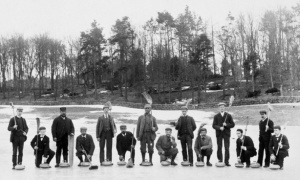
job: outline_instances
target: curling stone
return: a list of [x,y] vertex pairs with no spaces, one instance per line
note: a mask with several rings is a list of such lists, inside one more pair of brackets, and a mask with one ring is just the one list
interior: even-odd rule
[[16,165],[15,168],[15,170],[24,170],[25,168],[25,166],[23,165]]
[[142,162],[141,165],[144,166],[151,166],[151,163],[146,160],[144,161],[146,162]]
[[64,168],[70,167],[70,164],[65,162],[64,163],[60,163],[59,166],[59,167]]
[[114,164],[110,161],[105,161],[100,164],[103,166],[112,166]]
[[130,159],[126,165],[127,168],[132,168],[134,165],[132,161]]
[[43,163],[39,165],[39,167],[44,169],[51,168],[51,166],[47,163]]
[[121,166],[125,166],[126,164],[126,162],[124,161],[121,161],[117,162],[117,165]]
[[81,162],[81,166],[84,167],[89,167],[91,164],[88,162]]
[[255,162],[254,162],[250,164],[250,167],[253,168],[260,168],[261,167],[259,163]]
[[169,161],[162,161],[161,164],[163,166],[168,166],[172,163]]
[[225,167],[225,163],[222,162],[218,162],[214,165],[216,165],[216,167]]
[[235,167],[239,168],[243,168],[244,166],[244,164],[242,163],[235,163]]
[[184,166],[189,166],[190,164],[190,162],[188,161],[185,161],[181,162],[181,165]]
[[276,164],[270,164],[269,169],[276,170],[280,169],[280,166]]
[[205,165],[206,164],[202,161],[198,162],[196,162],[195,165],[197,167],[204,167]]

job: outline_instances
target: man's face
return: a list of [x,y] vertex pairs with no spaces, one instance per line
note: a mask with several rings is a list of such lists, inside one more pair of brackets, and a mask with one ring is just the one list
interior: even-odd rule
[[207,131],[203,131],[203,129],[200,133],[200,135],[205,137],[207,133]]
[[182,115],[185,116],[187,114],[187,110],[185,109],[182,110]]
[[239,131],[235,132],[237,133],[237,137],[240,138],[242,137],[242,133]]
[[60,111],[60,113],[62,117],[66,117],[66,111]]
[[47,130],[40,130],[39,133],[41,135],[45,135],[46,131]]
[[122,133],[124,134],[126,132],[127,128],[126,127],[122,127],[121,130]]
[[22,110],[17,110],[17,116],[21,116],[22,114]]
[[82,129],[80,130],[81,134],[81,135],[85,135],[87,131],[86,129]]
[[150,107],[146,107],[145,109],[145,113],[148,114],[150,113],[151,109]]
[[225,110],[225,106],[224,105],[220,105],[219,108],[220,112],[224,112]]
[[108,114],[109,110],[109,108],[104,108],[103,110],[105,114]]
[[274,129],[274,132],[276,136],[280,135],[281,132],[282,131],[278,129]]
[[267,117],[265,113],[261,113],[261,118],[264,119]]
[[172,132],[171,130],[166,130],[165,132],[167,136],[171,136]]

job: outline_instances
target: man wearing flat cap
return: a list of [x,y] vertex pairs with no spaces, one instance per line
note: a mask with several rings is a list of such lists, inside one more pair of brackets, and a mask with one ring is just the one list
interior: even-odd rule
[[217,157],[219,161],[219,162],[223,162],[223,159],[222,146],[224,140],[225,152],[225,165],[227,166],[231,166],[229,163],[230,154],[229,151],[230,144],[231,128],[232,128],[236,125],[235,124],[233,120],[232,117],[229,113],[225,112],[225,103],[222,102],[218,104],[220,112],[215,115],[214,118],[212,127],[214,128],[216,132],[217,144],[218,147],[217,152]]
[[[11,118],[9,122],[8,129],[8,131],[11,131],[10,140],[11,144],[12,142],[13,150],[12,161],[13,165],[13,169],[15,169],[15,167],[17,164],[18,162],[18,165],[22,165],[23,153],[24,142],[27,140],[28,127],[26,121],[22,116],[23,109],[22,107],[18,107],[17,110],[17,115]],[[17,156],[17,149],[18,151],[18,159]]]
[[259,143],[258,158],[257,163],[259,163],[261,167],[262,165],[264,154],[264,150],[265,152],[265,163],[264,167],[269,167],[270,163],[269,143],[270,141],[271,135],[274,131],[273,126],[274,128],[274,124],[272,120],[270,119],[268,119],[267,112],[268,111],[262,110],[260,111],[261,119],[259,123]]
[[[191,167],[192,165],[193,167],[193,155],[192,142],[194,137],[194,133],[193,133],[196,128],[196,125],[194,120],[193,117],[187,115],[188,108],[187,106],[183,106],[182,108],[181,106],[182,114],[176,123],[175,129],[178,130],[177,137],[180,141],[181,143],[182,151],[183,161],[189,161]],[[188,152],[187,150],[188,148]]]
[[52,127],[52,133],[53,139],[56,143],[57,148],[56,151],[56,163],[55,167],[59,167],[59,166],[61,159],[61,154],[63,154],[63,159],[65,164],[66,163],[68,162],[68,136],[74,136],[74,126],[72,120],[66,116],[66,107],[61,107],[60,110],[60,116],[56,117],[53,121]]
[[199,162],[200,161],[204,162],[204,156],[208,157],[207,158],[207,162],[206,165],[208,166],[212,166],[212,164],[210,162],[210,158],[213,151],[212,146],[213,148],[212,141],[211,137],[207,135],[207,129],[205,128],[200,128],[198,132],[198,135],[195,141],[195,144],[194,149],[196,153],[197,157],[197,161]]
[[110,107],[109,103],[106,103],[103,107],[104,114],[98,118],[97,124],[96,127],[96,133],[97,141],[99,141],[100,151],[100,160],[101,166],[104,161],[104,149],[106,143],[106,160],[107,162],[111,162],[112,160],[112,146],[114,134],[117,132],[115,123],[113,118],[109,113]]
[[[38,169],[39,167],[42,162],[49,165],[51,161],[55,154],[55,152],[50,149],[50,140],[48,136],[46,136],[46,128],[44,127],[40,127],[39,130],[39,135],[35,135],[31,142],[31,145],[34,150],[34,154],[36,155],[36,160],[35,164]],[[51,167],[50,165],[49,167]]]
[[86,157],[85,158],[85,162],[87,162],[92,161],[92,157],[94,152],[95,147],[94,142],[92,136],[86,133],[87,132],[87,128],[85,127],[81,127],[80,129],[81,135],[79,135],[76,139],[76,151],[77,149],[76,155],[80,161],[80,162],[78,166],[82,166],[83,160],[82,156]]
[[121,125],[120,128],[121,132],[117,137],[117,139],[116,148],[118,152],[120,162],[125,160],[125,156],[127,151],[131,152],[132,150],[131,156],[132,157],[130,157],[134,165],[135,155],[135,150],[136,140],[133,135],[130,131],[127,131],[127,129],[126,125]]
[[169,157],[171,160],[171,165],[175,166],[178,164],[174,161],[178,153],[177,144],[175,140],[175,137],[171,136],[172,130],[171,128],[166,128],[165,131],[166,134],[165,135],[161,135],[158,140],[156,144],[156,148],[158,151],[159,156],[160,154],[160,160],[161,162],[166,160]]
[[279,126],[274,126],[274,134],[271,138],[269,145],[269,150],[271,155],[271,159],[275,162],[273,163],[279,165],[279,166],[281,170],[283,169],[284,159],[285,157],[289,156],[288,149],[289,151],[290,145],[289,147],[289,142],[286,136],[281,133],[281,127]]
[[137,125],[137,129],[136,134],[137,140],[141,142],[141,148],[140,148],[142,156],[142,163],[139,165],[142,165],[144,161],[145,163],[146,145],[148,150],[149,156],[150,165],[153,165],[152,161],[152,157],[154,152],[153,146],[154,148],[154,141],[156,138],[156,132],[158,129],[157,122],[156,124],[156,119],[151,113],[151,105],[149,104],[147,104],[144,106],[145,110],[145,114],[140,116],[138,119]]

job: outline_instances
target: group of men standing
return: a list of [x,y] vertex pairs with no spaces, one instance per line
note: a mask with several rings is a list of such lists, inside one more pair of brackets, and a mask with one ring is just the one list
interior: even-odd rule
[[[54,119],[51,129],[53,139],[56,143],[57,150],[55,154],[49,147],[50,139],[45,135],[46,127],[39,127],[39,134],[32,139],[31,145],[36,155],[36,168],[42,163],[50,164],[52,158],[56,155],[56,163],[55,167],[59,167],[61,162],[61,155],[63,155],[63,162],[68,164],[68,136],[74,136],[74,126],[72,120],[66,116],[66,107],[60,108],[60,115]],[[263,155],[265,150],[266,155],[264,167],[270,166],[270,159],[283,168],[283,160],[288,154],[289,145],[287,137],[281,134],[281,126],[274,126],[273,121],[268,118],[266,111],[260,111],[262,119],[259,123],[259,144],[258,159],[257,163],[262,166]],[[140,148],[142,159],[142,165],[147,162],[149,165],[153,165],[152,159],[154,151],[154,144],[158,127],[156,119],[151,112],[151,104],[145,104],[145,113],[138,118],[136,134],[137,140],[140,141]],[[229,152],[231,131],[235,124],[231,115],[225,111],[225,103],[218,103],[220,112],[214,116],[212,127],[216,130],[217,148],[217,156],[219,163],[223,163],[227,166],[231,166],[229,162],[230,156]],[[112,149],[113,139],[117,131],[116,125],[114,120],[110,113],[110,106],[106,103],[103,107],[104,113],[98,119],[96,127],[96,137],[99,142],[100,152],[100,163],[108,162],[112,162]],[[188,107],[183,105],[181,115],[175,125],[175,129],[178,130],[177,137],[181,142],[183,162],[186,162],[188,166],[193,166],[193,147],[194,131],[197,129],[195,121],[191,116],[187,115]],[[27,139],[28,127],[25,119],[21,116],[23,108],[17,108],[17,116],[10,119],[8,130],[12,132],[10,140],[13,146],[13,153],[12,160],[14,169],[17,164],[22,165],[22,160],[24,143]],[[158,139],[155,146],[160,156],[160,162],[165,161],[169,158],[171,161],[171,165],[177,165],[174,161],[178,153],[177,144],[175,139],[172,135],[172,128],[165,128],[165,135],[161,135]],[[86,133],[88,128],[82,126],[80,129],[81,134],[76,139],[76,155],[80,161],[78,166],[82,166],[84,161],[91,161],[95,147],[92,136]],[[198,161],[204,162],[204,157],[207,157],[206,166],[212,166],[210,160],[213,150],[211,137],[207,135],[207,129],[201,126],[198,131],[194,146],[194,150]],[[246,163],[246,167],[250,167],[250,158],[256,155],[256,151],[252,139],[248,136],[243,135],[243,129],[237,129],[237,133],[236,150],[239,163]],[[131,160],[134,164],[136,140],[131,132],[127,131],[126,125],[120,125],[121,132],[117,137],[116,147],[120,161],[125,161],[125,155],[127,151],[131,152]],[[223,158],[222,148],[224,143],[225,151],[225,158]],[[146,161],[146,155],[147,151],[149,155],[149,162]],[[106,157],[104,157],[105,149],[106,145]],[[271,135],[275,130],[275,135]]]

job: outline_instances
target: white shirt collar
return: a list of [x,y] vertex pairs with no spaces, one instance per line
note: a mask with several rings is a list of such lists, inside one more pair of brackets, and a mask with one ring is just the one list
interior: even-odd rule
[[126,136],[126,131],[124,134],[122,133],[123,136]]
[[220,112],[221,116],[223,117],[225,112]]
[[280,133],[277,137],[275,134],[276,138],[279,138],[281,134]]
[[82,137],[86,138],[86,135],[82,135]]
[[17,116],[17,118],[21,118],[23,116]]

